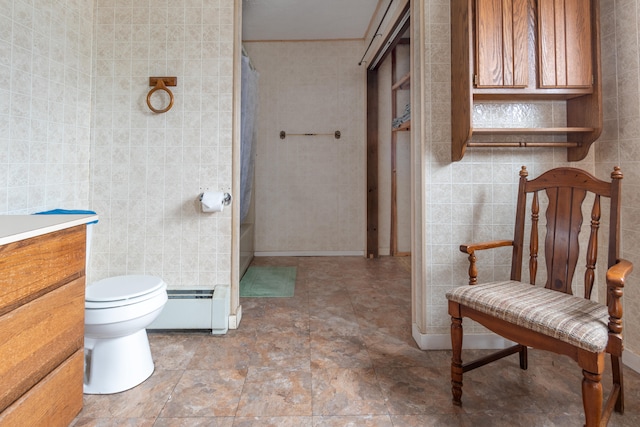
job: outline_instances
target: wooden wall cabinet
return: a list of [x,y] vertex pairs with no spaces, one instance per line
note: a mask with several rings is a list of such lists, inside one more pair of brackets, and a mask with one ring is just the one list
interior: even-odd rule
[[0,246],[0,385],[0,426],[67,426],[82,409],[83,397],[84,354],[83,347],[84,325],[85,267],[85,226],[83,225]]
[[[599,137],[602,130],[602,90],[601,86],[599,0],[451,0],[452,82],[452,161],[461,160],[467,147],[567,147],[569,161],[581,160],[587,155],[591,144]],[[475,101],[525,103],[538,100],[553,100],[566,102],[566,127],[474,128],[472,115]],[[472,140],[474,135],[498,136],[500,141],[492,142]],[[526,142],[522,135],[548,135],[551,139]],[[513,137],[511,141],[505,141],[505,136]]]

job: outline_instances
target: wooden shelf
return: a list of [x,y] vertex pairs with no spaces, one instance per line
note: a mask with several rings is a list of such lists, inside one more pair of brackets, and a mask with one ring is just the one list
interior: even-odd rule
[[495,141],[471,141],[466,145],[469,147],[498,148],[522,148],[545,147],[549,148],[553,147],[558,148],[580,148],[580,142],[565,142],[543,141],[538,142],[516,141],[509,142]]
[[409,131],[411,128],[411,120],[408,120],[400,125],[400,126],[396,128],[392,128],[392,132],[407,131]]
[[539,134],[537,135],[572,133],[587,133],[592,132],[596,129],[589,127],[552,127],[548,128],[473,128],[473,133],[477,135],[498,134],[520,135],[525,134]]
[[407,73],[399,79],[396,83],[392,85],[392,90],[406,90],[410,89],[410,73]]
[[487,89],[473,88],[473,97],[474,101],[497,101],[504,100],[509,101],[520,100],[524,101],[541,100],[566,100],[592,94],[593,88],[586,89],[574,88],[566,89]]

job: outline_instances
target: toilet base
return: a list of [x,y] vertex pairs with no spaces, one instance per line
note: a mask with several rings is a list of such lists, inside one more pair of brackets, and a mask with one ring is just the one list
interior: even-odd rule
[[152,358],[147,334],[144,328],[135,333],[124,337],[101,339],[85,337],[84,351],[85,355],[85,371],[83,393],[88,394],[111,394],[121,392],[137,386],[150,377],[154,370],[154,364]]

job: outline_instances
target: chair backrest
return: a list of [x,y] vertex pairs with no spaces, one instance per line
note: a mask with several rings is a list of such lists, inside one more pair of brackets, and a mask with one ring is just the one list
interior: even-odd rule
[[529,263],[530,283],[535,284],[538,266],[538,260],[540,192],[544,190],[548,199],[546,214],[546,233],[544,241],[544,253],[547,275],[546,288],[572,294],[571,284],[579,261],[580,248],[579,235],[583,222],[582,206],[588,193],[593,193],[593,204],[590,217],[590,233],[586,250],[584,281],[584,298],[590,298],[594,282],[598,248],[598,231],[600,227],[601,211],[601,198],[610,198],[608,261],[608,268],[617,262],[619,254],[620,193],[622,174],[619,167],[615,167],[611,175],[612,182],[603,181],[580,169],[564,167],[550,170],[531,180],[527,180],[528,173],[524,165],[520,172],[511,274],[512,280],[521,280],[525,234],[525,226],[527,211],[527,199],[531,202],[529,245]]

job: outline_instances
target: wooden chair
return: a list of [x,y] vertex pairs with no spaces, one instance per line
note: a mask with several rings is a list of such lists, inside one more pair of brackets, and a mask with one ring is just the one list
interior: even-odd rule
[[[469,254],[469,286],[462,286],[448,292],[449,310],[452,319],[451,334],[453,351],[451,369],[453,403],[461,406],[463,373],[512,354],[519,353],[521,369],[527,369],[527,346],[569,356],[577,362],[583,371],[582,394],[587,427],[606,425],[613,410],[623,413],[623,381],[621,358],[623,349],[622,328],[622,297],[625,281],[632,269],[632,264],[619,258],[620,193],[622,176],[620,168],[615,167],[611,175],[612,182],[602,181],[581,170],[573,168],[558,168],[546,172],[536,179],[527,180],[528,171],[523,167],[520,173],[514,240],[504,240],[459,246],[461,251]],[[494,332],[518,344],[475,361],[463,365],[461,355],[463,335],[462,320],[463,316],[472,319]],[[510,280],[481,284],[477,284],[476,251],[507,246],[513,246]],[[607,271],[606,276],[606,304],[589,300],[595,281],[602,198],[610,198]],[[583,222],[582,207],[588,193],[593,200],[590,217],[590,233],[586,247],[586,266],[584,276],[584,298],[573,295],[571,286],[580,252],[578,236]],[[548,199],[544,253],[546,264],[546,285],[535,286],[538,263],[538,228],[541,190],[545,191]],[[522,261],[525,242],[525,221],[528,199],[531,206],[531,221],[529,269],[530,283],[521,282]],[[605,370],[605,353],[611,354],[613,388],[604,409],[601,377]]]

